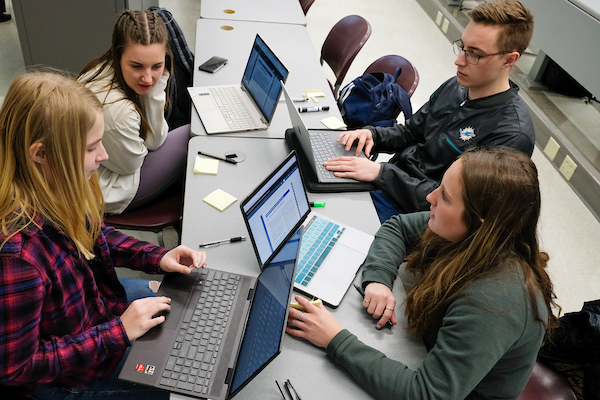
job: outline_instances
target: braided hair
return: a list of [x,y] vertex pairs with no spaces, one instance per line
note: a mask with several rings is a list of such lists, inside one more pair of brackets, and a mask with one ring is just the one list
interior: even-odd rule
[[[123,91],[127,99],[132,101],[141,117],[140,137],[145,140],[151,129],[137,93],[125,83],[121,68],[121,59],[126,47],[132,44],[150,45],[155,44],[164,44],[166,50],[165,69],[172,75],[173,57],[169,44],[169,37],[167,28],[160,15],[151,11],[137,10],[125,10],[118,19],[114,27],[111,47],[107,52],[84,67],[80,75],[81,76],[98,67],[97,71],[82,83],[87,84],[94,81],[108,68],[112,68],[115,72],[109,90],[116,87]],[[169,92],[170,79],[167,88]]]

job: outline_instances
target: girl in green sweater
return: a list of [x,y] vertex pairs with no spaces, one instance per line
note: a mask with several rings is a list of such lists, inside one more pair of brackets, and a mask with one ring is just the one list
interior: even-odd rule
[[417,282],[408,293],[404,303],[408,333],[423,338],[429,351],[421,366],[415,370],[408,369],[402,362],[388,359],[384,354],[366,345],[340,325],[325,307],[316,307],[298,296],[297,300],[308,311],[290,310],[287,332],[326,349],[329,356],[348,371],[365,389],[379,399],[517,399],[529,379],[540,345],[558,322],[552,311],[555,297],[551,281],[545,270],[549,256],[538,249],[537,224],[540,212],[540,194],[536,167],[526,154],[508,148],[498,147],[493,149],[464,152],[447,170],[439,187],[427,196],[431,211],[394,216],[379,228],[363,267],[364,308],[377,320],[376,328],[383,326],[390,321],[396,325],[396,302],[391,289],[405,256],[409,255],[406,270],[417,274]]

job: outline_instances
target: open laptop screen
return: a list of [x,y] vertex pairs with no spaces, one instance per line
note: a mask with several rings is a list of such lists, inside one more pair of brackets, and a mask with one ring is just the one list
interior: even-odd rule
[[251,310],[241,347],[231,386],[231,394],[233,395],[243,387],[249,380],[263,369],[280,351],[284,330],[287,323],[287,316],[295,271],[296,259],[299,251],[302,227],[301,226],[259,276]]
[[280,166],[251,193],[241,204],[242,213],[261,267],[268,263],[275,252],[298,228],[309,213],[310,209],[300,172],[296,153],[292,152]]
[[278,100],[282,89],[280,81],[286,82],[288,71],[266,44],[258,34],[255,39],[247,65],[242,80],[243,85],[251,96],[267,121],[271,120],[277,105]]

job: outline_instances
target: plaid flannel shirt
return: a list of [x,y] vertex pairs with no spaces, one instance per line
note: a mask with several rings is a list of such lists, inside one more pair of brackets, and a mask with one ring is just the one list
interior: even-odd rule
[[[88,261],[81,256],[70,239],[47,221],[39,219],[38,226],[32,225],[9,239],[0,251],[0,385],[19,386],[25,390],[32,389],[38,384],[49,383],[67,387],[82,386],[108,375],[114,370],[130,343],[119,317],[128,306],[124,289],[119,282],[114,268],[123,266],[151,273],[160,273],[159,261],[168,250],[141,241],[104,226],[95,244],[96,259]],[[0,244],[7,238],[0,234]]]

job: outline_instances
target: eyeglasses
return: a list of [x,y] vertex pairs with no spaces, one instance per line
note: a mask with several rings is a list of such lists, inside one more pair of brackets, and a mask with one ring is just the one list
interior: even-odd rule
[[456,39],[458,40],[453,41],[453,48],[456,55],[460,56],[463,51],[465,54],[466,61],[471,64],[476,65],[478,64],[481,58],[497,55],[511,53],[511,51],[504,51],[496,53],[490,54],[479,55],[472,52],[464,49],[464,46],[461,39]]

